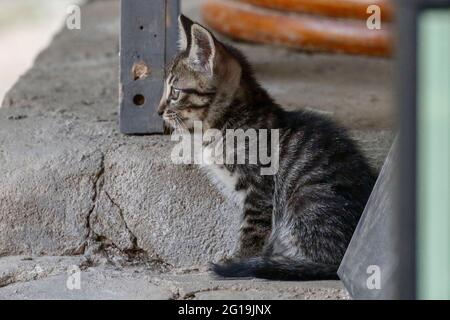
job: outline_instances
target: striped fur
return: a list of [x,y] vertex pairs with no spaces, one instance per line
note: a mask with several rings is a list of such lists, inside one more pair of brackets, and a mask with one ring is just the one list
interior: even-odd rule
[[307,111],[288,112],[279,107],[268,94],[257,82],[245,57],[237,50],[218,41],[207,29],[181,16],[181,29],[184,48],[169,67],[164,93],[158,111],[172,127],[181,127],[190,130],[194,120],[201,120],[205,129],[214,128],[224,132],[228,129],[278,129],[280,133],[280,169],[274,176],[261,176],[260,165],[210,165],[208,169],[216,182],[224,184],[223,189],[235,194],[242,206],[242,219],[239,237],[239,246],[233,258],[221,264],[216,264],[211,267],[218,275],[228,277],[258,277],[270,279],[303,280],[336,278],[336,271],[358,222],[375,181],[375,175],[362,154],[344,130],[324,116]]

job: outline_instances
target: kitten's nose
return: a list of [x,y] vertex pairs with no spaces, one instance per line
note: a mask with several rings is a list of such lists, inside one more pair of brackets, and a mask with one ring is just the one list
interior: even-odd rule
[[159,116],[162,116],[164,112],[166,107],[165,104],[160,104],[158,108],[157,112]]

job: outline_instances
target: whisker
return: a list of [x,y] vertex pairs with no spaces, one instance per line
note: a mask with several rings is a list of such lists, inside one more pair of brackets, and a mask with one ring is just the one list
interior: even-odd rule
[[186,133],[188,130],[186,126],[182,120],[181,119],[178,113],[175,113],[175,116],[176,120],[178,123],[179,124],[181,133]]

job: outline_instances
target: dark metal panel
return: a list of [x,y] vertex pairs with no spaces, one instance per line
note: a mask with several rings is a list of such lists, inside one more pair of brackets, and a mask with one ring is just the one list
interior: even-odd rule
[[417,299],[416,287],[417,281],[417,229],[416,223],[417,219],[417,95],[417,30],[418,16],[421,10],[425,10],[429,8],[450,8],[450,0],[399,0],[397,9],[398,41],[396,58],[397,90],[397,100],[399,108],[400,145],[399,190],[399,210],[395,222],[395,227],[397,236],[395,246],[399,260],[396,277],[397,285],[396,299]]
[[173,55],[176,50],[177,17],[179,8],[177,1],[170,0],[167,5],[170,10],[168,24],[166,29],[166,0],[122,0],[121,11],[120,77],[120,129],[122,133],[129,134],[162,133],[162,121],[156,112],[157,106],[163,91],[164,69],[166,62],[166,57]]
[[417,7],[418,1],[400,1],[397,9],[399,13],[398,18],[398,41],[396,57],[397,61],[396,73],[399,126],[400,131],[399,138],[400,145],[399,188],[398,210],[394,223],[396,239],[395,246],[399,262],[395,275],[396,287],[396,299],[416,299],[416,194],[417,148],[416,137],[417,119],[416,96],[416,61]]
[[[398,142],[396,139],[383,166],[368,202],[338,271],[338,275],[344,283],[351,296],[356,299],[390,299],[395,298],[397,289],[394,277],[398,261],[394,249],[395,233],[393,221],[396,211],[396,188],[397,178],[396,173],[399,167],[398,158]],[[372,277],[379,277],[379,287],[368,285]]]

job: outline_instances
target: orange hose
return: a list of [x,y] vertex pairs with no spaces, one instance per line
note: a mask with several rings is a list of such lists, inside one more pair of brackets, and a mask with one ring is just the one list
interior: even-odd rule
[[380,7],[381,11],[381,19],[384,21],[390,21],[393,17],[393,5],[391,0],[238,0],[238,1],[272,9],[287,11],[316,14],[334,17],[356,18],[365,20],[368,16],[367,9],[370,5],[376,5]]
[[263,9],[253,6],[233,1],[221,0],[207,0],[202,7],[203,17],[207,24],[216,30],[233,38],[256,42],[280,44],[301,49],[313,50],[382,56],[388,56],[392,53],[390,32],[386,23],[382,24],[383,28],[379,30],[368,30],[365,21],[351,20],[340,20],[308,15],[284,13],[278,11]]

